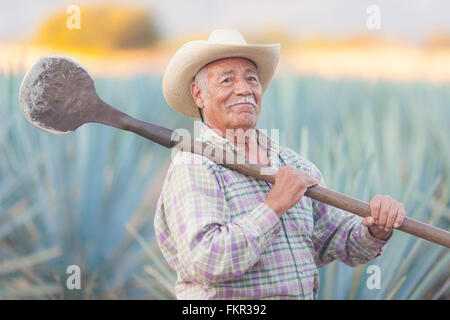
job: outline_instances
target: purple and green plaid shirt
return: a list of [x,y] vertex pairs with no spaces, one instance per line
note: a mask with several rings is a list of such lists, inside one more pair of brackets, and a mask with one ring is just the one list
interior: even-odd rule
[[[351,266],[363,264],[380,255],[386,242],[372,237],[358,216],[305,197],[279,219],[273,210],[264,203],[272,185],[262,180],[247,176],[216,164],[205,157],[188,152],[178,152],[170,165],[157,206],[154,223],[157,240],[164,257],[178,275],[175,290],[178,299],[316,299],[319,287],[318,268],[338,259]],[[271,167],[275,169],[288,165],[304,170],[321,182],[320,186],[326,186],[321,173],[313,163],[301,157],[289,148],[280,147],[265,134],[257,130],[258,143],[268,152]],[[203,123],[199,140],[237,153],[234,145]]]

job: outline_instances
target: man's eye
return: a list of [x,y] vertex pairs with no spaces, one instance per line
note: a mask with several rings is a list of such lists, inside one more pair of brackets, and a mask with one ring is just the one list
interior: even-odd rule
[[232,80],[229,76],[228,78],[226,78],[222,81],[225,82],[230,82]]
[[251,76],[247,78],[249,81],[256,81],[257,80],[256,77]]

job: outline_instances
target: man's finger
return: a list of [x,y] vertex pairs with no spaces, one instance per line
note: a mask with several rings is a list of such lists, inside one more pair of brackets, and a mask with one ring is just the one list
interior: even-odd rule
[[379,225],[384,227],[386,224],[387,219],[388,215],[391,205],[391,200],[390,196],[386,196],[385,198],[384,196],[381,202],[380,212],[379,221]]
[[396,219],[394,223],[394,227],[397,228],[398,228],[402,225],[404,218],[406,215],[405,209],[404,209],[403,205],[401,205],[398,212]]
[[388,214],[385,227],[385,231],[388,232],[392,230],[394,223],[395,220],[397,216],[399,208],[400,208],[399,204],[394,199],[391,203],[391,205]]
[[369,227],[373,226],[375,222],[372,216],[367,216],[369,217],[365,217],[362,221],[364,226]]
[[320,182],[316,179],[313,178],[309,179],[308,186],[309,187],[310,187],[314,186],[319,185]]
[[375,222],[377,222],[378,221],[380,212],[379,213],[381,201],[380,196],[376,195],[377,196],[374,196],[370,203],[371,216],[372,216]]

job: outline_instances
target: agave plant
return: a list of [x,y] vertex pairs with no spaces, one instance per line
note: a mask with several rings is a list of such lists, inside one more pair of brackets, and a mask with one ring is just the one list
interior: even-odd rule
[[[174,299],[175,272],[169,268],[161,254],[153,233],[153,213],[170,160],[170,152],[133,134],[91,123],[66,136],[54,136],[37,130],[24,119],[16,102],[21,75],[0,76],[0,213],[0,298],[139,298]],[[367,201],[376,193],[389,194],[405,203],[409,216],[445,229],[449,228],[449,134],[450,112],[446,107],[450,92],[448,86],[435,86],[424,83],[411,84],[369,83],[358,81],[331,81],[315,78],[297,78],[286,75],[274,80],[263,100],[263,109],[258,127],[280,129],[280,143],[293,149],[312,161],[321,169],[330,188]],[[397,232],[389,242],[383,255],[363,266],[351,268],[339,262],[335,262],[319,270],[321,281],[320,298],[347,299],[385,299],[448,298],[449,252],[437,245]],[[127,80],[102,79],[95,82],[100,96],[113,105],[138,118],[173,128],[192,128],[192,122],[171,110],[161,97],[160,78],[138,78]],[[82,276],[81,289],[69,290],[66,284],[70,264],[80,266]],[[369,290],[366,284],[368,265],[377,265],[381,271],[381,289]]]
[[[275,83],[265,101],[269,100],[263,121],[269,126],[283,128],[280,132],[280,140],[316,164],[322,171],[329,187],[368,202],[376,194],[389,194],[404,203],[408,216],[448,230],[450,222],[449,197],[450,183],[448,175],[450,168],[449,152],[450,148],[450,113],[446,105],[449,98],[449,85],[436,86],[424,83],[400,84],[383,82],[367,83],[359,81],[327,81],[315,78],[297,79],[286,76]],[[397,231],[381,256],[365,265],[354,268],[335,262],[319,270],[321,282],[320,298],[331,299],[389,299],[450,298],[450,256],[445,248]],[[368,269],[372,264],[380,267],[381,285],[379,289],[369,289],[367,282],[369,276]],[[286,110],[283,114],[276,110]]]
[[[146,293],[135,277],[144,271],[144,266],[148,260],[130,232],[142,232],[147,242],[152,236],[154,203],[158,194],[154,188],[161,185],[169,160],[170,155],[159,146],[132,134],[95,124],[86,126],[67,136],[55,136],[39,131],[24,120],[17,103],[18,89],[21,77],[10,75],[0,79],[2,102],[0,108],[2,115],[0,155],[0,297],[13,298],[108,298],[141,297]],[[181,117],[175,117],[163,103],[158,79],[136,79],[126,82],[105,80],[98,81],[97,86],[103,97],[137,117],[176,126]],[[81,271],[81,289],[69,290],[66,284],[69,275],[66,271],[70,265],[77,265]]]

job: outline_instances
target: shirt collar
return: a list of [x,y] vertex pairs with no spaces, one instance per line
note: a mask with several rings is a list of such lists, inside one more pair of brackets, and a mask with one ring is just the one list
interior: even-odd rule
[[[226,150],[231,151],[235,154],[239,152],[236,147],[233,143],[222,136],[217,129],[214,129],[205,123],[202,123],[200,138],[205,142],[209,142],[214,144]],[[257,143],[266,151],[270,160],[272,166],[278,166],[278,159],[279,147],[277,143],[263,132],[256,128]]]

